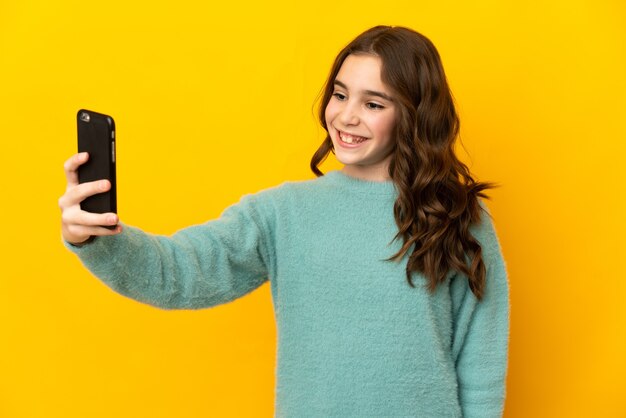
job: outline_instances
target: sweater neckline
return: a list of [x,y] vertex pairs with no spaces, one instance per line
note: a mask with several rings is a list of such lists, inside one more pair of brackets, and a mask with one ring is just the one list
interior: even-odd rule
[[329,180],[343,187],[352,191],[356,191],[369,194],[387,195],[392,196],[396,194],[395,184],[391,180],[383,181],[378,181],[366,180],[347,175],[341,170],[328,171],[324,176]]

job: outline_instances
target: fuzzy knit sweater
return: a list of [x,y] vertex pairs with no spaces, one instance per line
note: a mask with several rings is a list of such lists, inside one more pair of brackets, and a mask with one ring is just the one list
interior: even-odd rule
[[197,309],[223,304],[247,294],[269,280],[277,327],[277,360],[275,398],[276,417],[501,417],[504,405],[509,323],[508,283],[504,263],[491,220],[488,214],[471,231],[481,244],[487,271],[484,299],[478,303],[463,275],[451,273],[433,295],[426,290],[424,277],[416,275],[414,289],[407,284],[405,273],[407,257],[399,262],[385,261],[401,247],[400,240],[392,241],[397,231],[392,208],[398,194],[392,182],[361,181],[336,170],[314,180],[291,182],[244,197],[238,203],[228,207],[218,219],[182,230],[170,237],[152,235],[128,226],[117,236],[99,238],[81,247],[65,244],[80,257],[85,266],[115,291],[141,302],[167,309]]

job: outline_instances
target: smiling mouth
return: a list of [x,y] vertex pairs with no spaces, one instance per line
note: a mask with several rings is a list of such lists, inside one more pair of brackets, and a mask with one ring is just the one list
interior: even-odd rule
[[367,140],[368,138],[352,135],[338,130],[338,135],[341,141],[348,144],[359,144]]

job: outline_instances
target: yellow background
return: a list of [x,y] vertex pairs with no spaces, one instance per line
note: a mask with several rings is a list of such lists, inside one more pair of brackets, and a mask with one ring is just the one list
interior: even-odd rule
[[[80,107],[112,114],[117,122],[120,219],[154,233],[166,233],[215,217],[242,195],[289,180],[312,178],[307,164],[323,135],[312,114],[313,104],[338,49],[363,30],[378,23],[410,26],[430,37],[440,51],[462,118],[462,156],[479,179],[500,182],[490,204],[507,262],[511,289],[511,334],[506,417],[626,417],[626,281],[624,277],[626,222],[625,176],[626,156],[626,4],[622,0],[570,1],[404,1],[398,2],[317,0],[298,6],[291,2],[173,2],[0,0],[0,159],[2,238],[0,282],[0,417],[156,417],[271,416],[273,409],[275,329],[268,285],[235,302],[209,310],[165,312],[116,295],[89,274],[60,243],[58,198],[64,191],[63,163],[76,149],[75,113]],[[324,169],[338,167],[331,160]]]

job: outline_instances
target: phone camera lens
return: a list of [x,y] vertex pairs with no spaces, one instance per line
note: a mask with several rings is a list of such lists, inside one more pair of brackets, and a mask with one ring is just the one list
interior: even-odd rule
[[80,119],[85,122],[89,122],[90,120],[90,115],[88,113],[84,112],[82,112],[80,116]]

